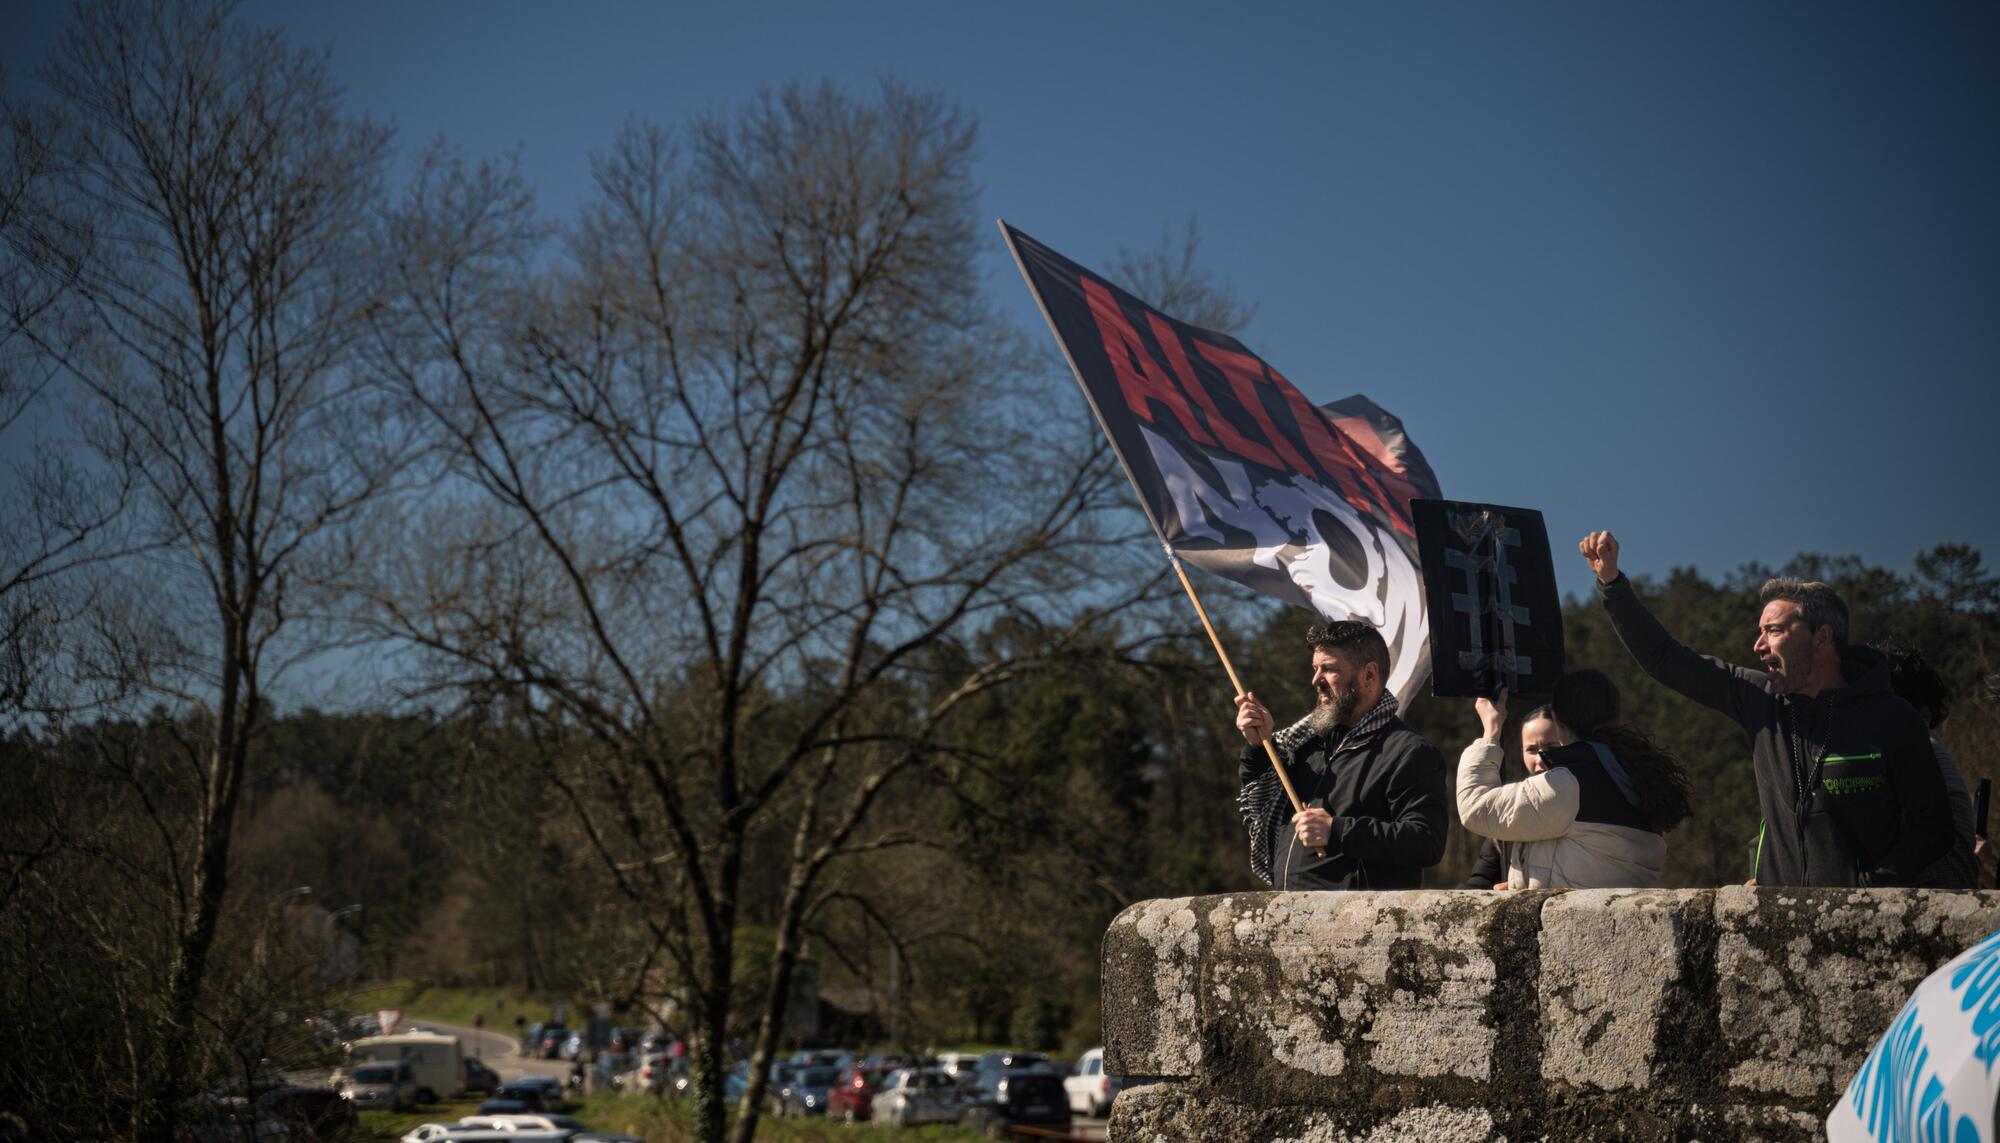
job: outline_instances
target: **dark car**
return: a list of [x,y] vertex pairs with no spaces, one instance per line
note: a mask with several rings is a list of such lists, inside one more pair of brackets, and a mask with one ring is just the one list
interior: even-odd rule
[[748,1087],[751,1069],[749,1059],[739,1061],[736,1067],[729,1073],[724,1082],[724,1095],[727,1102],[733,1105],[739,1101]]
[[548,1099],[541,1087],[512,1083],[500,1085],[494,1090],[491,1102],[504,1101],[515,1101],[526,1105],[521,1110],[536,1112],[557,1110],[556,1106]]
[[358,1122],[358,1114],[353,1103],[331,1088],[314,1088],[289,1086],[265,1091],[250,1103],[260,1118],[278,1121],[292,1127],[311,1127],[316,1133],[352,1126]]
[[825,1110],[827,1115],[852,1123],[872,1119],[872,1099],[880,1089],[884,1079],[897,1068],[854,1065],[841,1071],[832,1087],[828,1091]]
[[790,1080],[773,1098],[774,1113],[780,1117],[818,1115],[825,1113],[829,1090],[842,1072],[838,1067],[803,1067]]
[[560,1057],[564,1045],[573,1033],[566,1027],[559,1025],[547,1025],[541,1029],[538,1042],[533,1046],[532,1053],[544,1059],[554,1059]]
[[589,1068],[588,1090],[603,1091],[616,1089],[623,1075],[637,1066],[635,1059],[628,1053],[612,1051],[600,1054]]
[[994,1139],[1004,1138],[1011,1127],[1026,1126],[1060,1130],[1066,1134],[1071,1127],[1071,1114],[1060,1076],[1049,1070],[985,1071],[978,1078],[972,1105],[960,1115],[961,1124]]
[[464,1062],[466,1075],[465,1080],[466,1091],[490,1095],[498,1089],[502,1081],[495,1071],[478,1059],[467,1057]]
[[524,1076],[508,1085],[507,1089],[518,1091],[537,1091],[548,1110],[560,1110],[566,1105],[567,1097],[562,1081],[551,1075],[532,1075]]
[[981,1055],[978,1059],[974,1071],[982,1078],[988,1075],[1020,1070],[1038,1070],[1057,1071],[1047,1056],[1041,1053],[1028,1051],[991,1051]]

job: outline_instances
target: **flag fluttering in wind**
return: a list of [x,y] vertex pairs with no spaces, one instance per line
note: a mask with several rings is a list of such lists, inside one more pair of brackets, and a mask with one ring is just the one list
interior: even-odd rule
[[1428,623],[1410,500],[1440,498],[1436,476],[1395,417],[1361,395],[1316,408],[1279,372],[1230,336],[1181,323],[1002,222],[1005,237],[1164,545],[1187,563],[1316,611],[1326,619],[1360,619],[1377,626],[1391,650],[1390,690],[1407,705],[1428,672]]

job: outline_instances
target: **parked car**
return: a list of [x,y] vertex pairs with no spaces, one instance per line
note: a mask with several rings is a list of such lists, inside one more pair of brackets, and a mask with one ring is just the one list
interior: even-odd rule
[[538,1043],[530,1053],[544,1059],[554,1059],[559,1057],[564,1043],[569,1039],[571,1032],[563,1025],[546,1025],[540,1030]]
[[565,1143],[582,1137],[572,1130],[543,1130],[526,1128],[498,1127],[477,1127],[463,1130],[453,1130],[448,1134],[437,1137],[434,1143]]
[[[542,1088],[517,1082],[504,1084],[495,1090],[493,1097],[480,1105],[479,1114],[497,1114],[552,1111],[559,1105],[551,1101]],[[503,1107],[496,1106],[503,1103],[520,1105]]]
[[433,1122],[420,1124],[407,1132],[400,1137],[400,1143],[439,1143],[448,1136],[458,1132],[474,1130],[459,1123],[440,1123]]
[[251,1106],[261,1118],[279,1121],[293,1127],[311,1128],[314,1136],[353,1126],[359,1121],[355,1104],[332,1089],[286,1086],[265,1091],[251,1101]]
[[839,1073],[827,1094],[826,1115],[852,1123],[870,1120],[873,1100],[883,1082],[894,1069],[882,1067],[867,1067],[859,1064],[850,1066]]
[[588,1073],[589,1091],[625,1090],[625,1077],[637,1068],[638,1063],[631,1054],[612,1051],[603,1053],[590,1065]]
[[360,1065],[350,1071],[339,1089],[339,1094],[357,1109],[379,1109],[408,1110],[416,1105],[418,1090],[412,1069],[408,1062],[379,1062]]
[[740,1061],[724,1080],[724,1099],[732,1105],[739,1101],[748,1087],[750,1074],[750,1061],[746,1059]]
[[1069,1133],[1071,1114],[1060,1076],[1045,1070],[1015,1070],[1011,1071],[990,1071],[980,1075],[972,1092],[971,1103],[961,1114],[960,1124],[996,1139],[1004,1138],[1011,1127],[1020,1126],[1044,1128]]
[[947,1075],[956,1078],[962,1073],[969,1074],[975,1069],[979,1056],[973,1053],[948,1052],[939,1054],[936,1059],[936,1066],[940,1067]]
[[403,1135],[399,1143],[463,1143],[467,1140],[488,1137],[492,1132],[543,1129],[540,1122],[515,1123],[514,1120],[532,1121],[541,1119],[535,1116],[485,1116],[473,1115],[456,1122],[422,1124]]
[[562,1081],[552,1075],[530,1075],[522,1077],[505,1087],[517,1090],[530,1090],[539,1092],[547,1110],[558,1110],[565,1106],[567,1099]]
[[777,1062],[769,1066],[766,1082],[766,1095],[777,1092],[792,1081],[801,1068],[797,1065],[786,1062]]
[[820,1067],[807,1066],[800,1069],[784,1087],[773,1096],[773,1113],[779,1117],[820,1115],[825,1112],[829,1089],[840,1074],[840,1068],[828,1066]]
[[794,1053],[789,1062],[800,1068],[813,1067],[844,1067],[852,1062],[851,1054],[844,1051],[824,1049],[820,1050],[804,1050]]
[[466,1058],[466,1091],[477,1091],[482,1095],[492,1095],[500,1085],[500,1073],[486,1066],[486,1061],[474,1060],[469,1054]]
[[629,1064],[627,1069],[618,1079],[620,1090],[634,1093],[653,1094],[681,1094],[674,1086],[677,1080],[685,1078],[685,1069],[664,1051],[646,1052]]
[[872,1113],[875,1121],[899,1126],[958,1121],[966,1101],[964,1088],[941,1067],[902,1068],[889,1074],[872,1100]]
[[1106,1074],[1103,1069],[1103,1048],[1095,1048],[1085,1053],[1078,1062],[1072,1075],[1062,1081],[1072,1113],[1096,1117],[1107,1116],[1121,1085],[1120,1078]]
[[514,1130],[580,1131],[588,1130],[586,1125],[569,1115],[548,1113],[510,1113],[467,1116],[461,1123],[465,1125],[491,1129]]
[[974,1070],[980,1076],[1020,1070],[1038,1070],[1058,1072],[1047,1056],[1039,1052],[1000,1050],[985,1053],[979,1056]]

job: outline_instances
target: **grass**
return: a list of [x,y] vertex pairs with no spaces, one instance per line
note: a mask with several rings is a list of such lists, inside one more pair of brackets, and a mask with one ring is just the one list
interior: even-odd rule
[[[405,1023],[424,1019],[469,1027],[476,1016],[484,1016],[486,1028],[497,1031],[511,1031],[516,1016],[524,1016],[531,1023],[548,1020],[552,1003],[560,999],[538,996],[513,988],[449,988],[424,986],[410,981],[397,980],[371,983],[357,988],[345,998],[346,1008],[365,1012],[380,1008],[402,1008]],[[570,1003],[571,1023],[578,1023],[588,1012],[588,1008],[574,1002]]]
[[[596,1130],[632,1135],[651,1143],[692,1143],[691,1107],[684,1102],[639,1095],[602,1094],[588,1097],[573,1114]],[[755,1137],[761,1143],[973,1143],[982,1137],[977,1133],[952,1124],[902,1128],[864,1124],[853,1126],[820,1118],[782,1120],[762,1117]],[[448,1122],[475,1112],[479,1100],[444,1101],[420,1112],[362,1111],[358,1130],[344,1137],[347,1143],[396,1143],[404,1133],[425,1122]]]

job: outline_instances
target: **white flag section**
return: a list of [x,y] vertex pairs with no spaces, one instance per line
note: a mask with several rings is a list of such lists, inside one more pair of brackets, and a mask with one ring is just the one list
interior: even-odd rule
[[[1181,533],[1190,540],[1211,541],[1212,548],[1176,543],[1175,550],[1190,564],[1308,606],[1327,620],[1360,619],[1378,628],[1393,652],[1388,687],[1406,709],[1429,671],[1426,601],[1419,570],[1406,548],[1372,519],[1358,514],[1336,491],[1297,473],[1257,480],[1240,462],[1210,459],[1215,483],[1204,477],[1170,444],[1141,426],[1140,431],[1169,492]],[[1231,535],[1248,538],[1246,545],[1231,546]],[[1276,576],[1258,575],[1259,568]]]
[[2000,931],[1986,937],[1923,981],[1864,1061],[1826,1123],[1830,1143],[1995,1143],[1996,1061],[2000,1059]]

